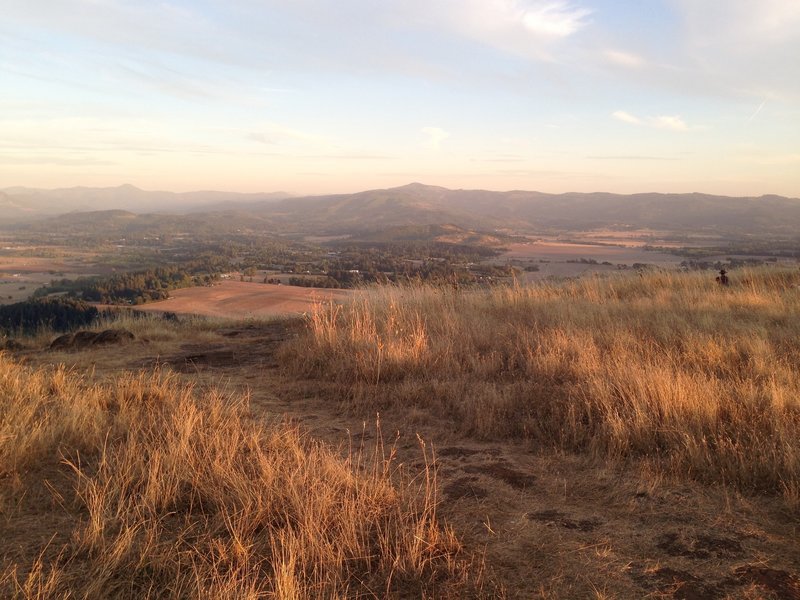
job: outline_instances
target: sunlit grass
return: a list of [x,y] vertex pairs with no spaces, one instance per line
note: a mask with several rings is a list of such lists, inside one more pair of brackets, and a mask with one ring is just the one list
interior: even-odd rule
[[59,524],[36,552],[10,558],[5,552],[29,543],[3,536],[5,550],[0,563],[0,596],[7,598],[335,598],[394,595],[459,597],[480,582],[463,557],[458,539],[437,521],[435,473],[430,463],[422,478],[411,479],[394,463],[392,450],[379,443],[374,453],[352,451],[346,458],[285,424],[265,425],[250,416],[246,398],[225,396],[213,391],[200,394],[170,374],[124,374],[99,385],[63,368],[44,371],[29,370],[0,355],[0,511],[7,524],[20,517]]
[[539,446],[578,450],[607,458],[647,457],[674,473],[753,490],[781,493],[796,507],[800,485],[800,271],[787,269],[736,271],[729,287],[721,287],[706,273],[661,272],[469,292],[437,287],[388,287],[372,290],[347,306],[319,305],[308,321],[308,334],[285,350],[284,363],[289,371],[303,376],[331,378],[348,387],[350,400],[373,408],[388,405],[423,408],[455,419],[464,432],[481,437],[530,439]]

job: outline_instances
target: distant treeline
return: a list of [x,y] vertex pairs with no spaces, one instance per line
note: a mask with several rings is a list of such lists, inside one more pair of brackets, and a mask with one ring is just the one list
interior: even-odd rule
[[66,331],[71,329],[90,325],[98,318],[100,314],[97,308],[79,300],[61,297],[32,300],[8,305],[0,306],[0,329],[7,335],[26,335],[35,333],[42,329],[51,329],[55,331]]
[[185,267],[169,266],[140,271],[116,274],[106,277],[84,277],[73,280],[67,279],[55,280],[48,286],[36,291],[35,296],[44,296],[55,293],[61,293],[90,302],[137,305],[156,300],[168,299],[170,290],[201,285],[209,285],[218,278],[219,274],[215,272],[198,272],[201,268],[193,266]]
[[744,258],[740,259],[736,258],[729,258],[725,261],[684,260],[679,264],[683,269],[690,270],[715,270],[748,267],[755,267],[770,263],[778,262],[776,257],[770,257],[765,259],[760,259]]

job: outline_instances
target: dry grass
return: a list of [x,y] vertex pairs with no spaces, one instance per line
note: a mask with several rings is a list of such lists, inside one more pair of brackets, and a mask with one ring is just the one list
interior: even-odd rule
[[429,467],[421,479],[411,480],[399,471],[391,449],[380,444],[373,455],[353,450],[346,459],[287,425],[264,426],[249,415],[246,398],[225,397],[215,392],[199,393],[167,373],[125,374],[101,385],[62,368],[32,372],[0,355],[0,536],[4,544],[0,564],[0,596],[12,598],[247,598],[442,597],[476,593],[479,578],[461,555],[460,545],[451,531],[437,522],[435,472]]
[[334,379],[349,389],[351,401],[374,408],[383,405],[425,408],[454,419],[463,431],[479,437],[525,437],[543,446],[582,450],[603,458],[646,457],[669,471],[706,481],[729,483],[743,489],[780,493],[796,508],[800,505],[800,276],[797,270],[764,269],[734,273],[731,287],[719,287],[708,274],[655,273],[484,291],[463,291],[426,287],[376,289],[348,306],[320,305],[309,319],[309,333],[284,351],[283,362],[291,373]]

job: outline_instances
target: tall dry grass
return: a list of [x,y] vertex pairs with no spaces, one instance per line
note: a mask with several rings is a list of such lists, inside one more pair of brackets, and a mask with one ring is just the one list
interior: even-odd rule
[[283,361],[289,371],[303,376],[332,378],[350,390],[349,400],[372,407],[387,404],[422,407],[454,419],[464,431],[477,436],[530,438],[541,445],[585,451],[599,457],[647,456],[674,472],[749,489],[783,493],[796,507],[800,500],[800,271],[785,269],[760,269],[733,273],[730,287],[719,287],[707,273],[664,272],[477,291],[462,291],[431,287],[391,287],[368,291],[349,305],[319,305],[308,321],[308,333],[284,351]]
[[[437,521],[435,475],[430,468],[423,479],[410,480],[399,472],[390,449],[379,445],[374,454],[352,451],[347,459],[287,425],[266,426],[249,415],[246,398],[225,397],[215,392],[200,394],[167,373],[127,374],[100,385],[67,370],[31,371],[0,355],[0,528],[3,555],[0,559],[0,596],[10,598],[307,598],[459,596],[479,584],[452,532]],[[32,549],[30,539],[46,540]],[[21,531],[16,523],[33,524]]]

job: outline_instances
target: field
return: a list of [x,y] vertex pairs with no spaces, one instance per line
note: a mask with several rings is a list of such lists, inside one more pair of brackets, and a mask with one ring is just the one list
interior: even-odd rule
[[95,264],[96,254],[77,252],[58,247],[8,247],[3,249],[0,259],[0,304],[7,304],[24,301],[29,298],[34,291],[49,284],[53,279],[72,278],[97,274],[109,270],[100,268]]
[[[137,340],[127,345],[72,352],[44,352],[45,338],[18,352],[25,362],[48,373],[61,362],[72,371],[45,376],[5,366],[8,401],[20,402],[67,387],[65,401],[8,413],[36,418],[58,408],[50,423],[100,427],[79,435],[59,433],[56,443],[46,428],[12,421],[5,441],[38,430],[26,449],[4,454],[14,469],[1,481],[7,518],[0,535],[8,540],[6,584],[25,587],[16,597],[28,598],[50,580],[51,590],[85,590],[81,571],[133,598],[145,582],[180,582],[187,595],[201,598],[196,581],[215,591],[225,582],[273,591],[279,575],[257,575],[248,564],[283,564],[300,590],[338,590],[337,597],[427,597],[793,599],[800,595],[800,453],[799,358],[800,274],[796,269],[733,270],[729,288],[720,288],[703,273],[643,273],[527,287],[472,291],[422,286],[377,288],[342,304],[322,303],[303,318],[236,322],[132,320],[118,324],[135,332]],[[248,397],[247,423],[293,423],[300,435],[278,428],[291,460],[272,467],[262,461],[288,458],[274,446],[253,465],[254,448],[238,456],[226,440],[238,430],[203,412],[196,418],[210,427],[191,432],[141,413],[136,403],[87,414],[97,384],[122,399],[132,385],[137,397],[158,399],[185,383],[194,389],[164,406],[169,414],[187,415],[189,395],[217,411]],[[277,561],[275,551],[285,558],[287,545],[265,547],[240,515],[259,506],[249,479],[262,468],[279,469],[278,486],[321,491],[299,523],[295,569]],[[428,540],[417,547],[372,545],[370,556],[393,556],[402,570],[373,568],[368,592],[358,562],[322,554],[340,542],[309,526],[325,510],[327,522],[358,523],[350,509],[365,514],[367,530],[390,532],[395,540]],[[133,460],[140,455],[163,457],[150,462],[191,494],[160,504],[134,493],[145,481],[105,479],[91,452],[107,424],[119,429],[143,423],[126,436],[136,444],[114,448],[114,459],[131,473],[147,472]],[[403,472],[381,466],[379,486],[390,485],[419,504],[394,504],[384,513],[366,495],[360,507],[336,500],[343,471],[331,461],[338,457],[348,465],[403,465]],[[238,464],[234,480],[204,469],[188,448],[197,446],[208,465]],[[71,457],[75,447],[81,454],[80,486],[70,491],[72,469],[53,456]],[[187,512],[186,529],[175,529],[174,510],[196,494],[199,512]],[[436,528],[420,536],[417,517],[436,506]],[[260,523],[283,523],[282,517],[249,512]],[[331,453],[303,458],[308,444]],[[333,567],[328,571],[308,571],[315,559]],[[191,440],[171,451],[164,439]],[[174,587],[161,587],[163,597],[177,597]],[[221,426],[224,432],[212,440],[202,437]],[[224,401],[212,400],[224,381]],[[300,484],[285,471],[305,473]],[[363,551],[349,540],[350,557]],[[324,475],[311,465],[324,460]],[[244,564],[233,556],[246,548]]]
[[342,290],[328,290],[280,285],[224,280],[212,286],[194,287],[175,290],[170,293],[170,298],[164,301],[137,306],[137,310],[164,312],[173,312],[177,314],[195,314],[204,316],[237,319],[282,315],[309,312],[315,303],[331,300],[342,300],[350,297],[350,292]]
[[539,270],[524,272],[520,277],[522,281],[529,282],[550,278],[578,277],[584,275],[596,273],[605,273],[631,267],[635,264],[647,264],[664,268],[675,268],[682,259],[675,255],[645,250],[640,243],[627,239],[613,240],[614,245],[591,243],[573,243],[544,239],[507,245],[507,251],[489,262],[496,264],[504,264],[510,261],[519,267],[534,266]]

